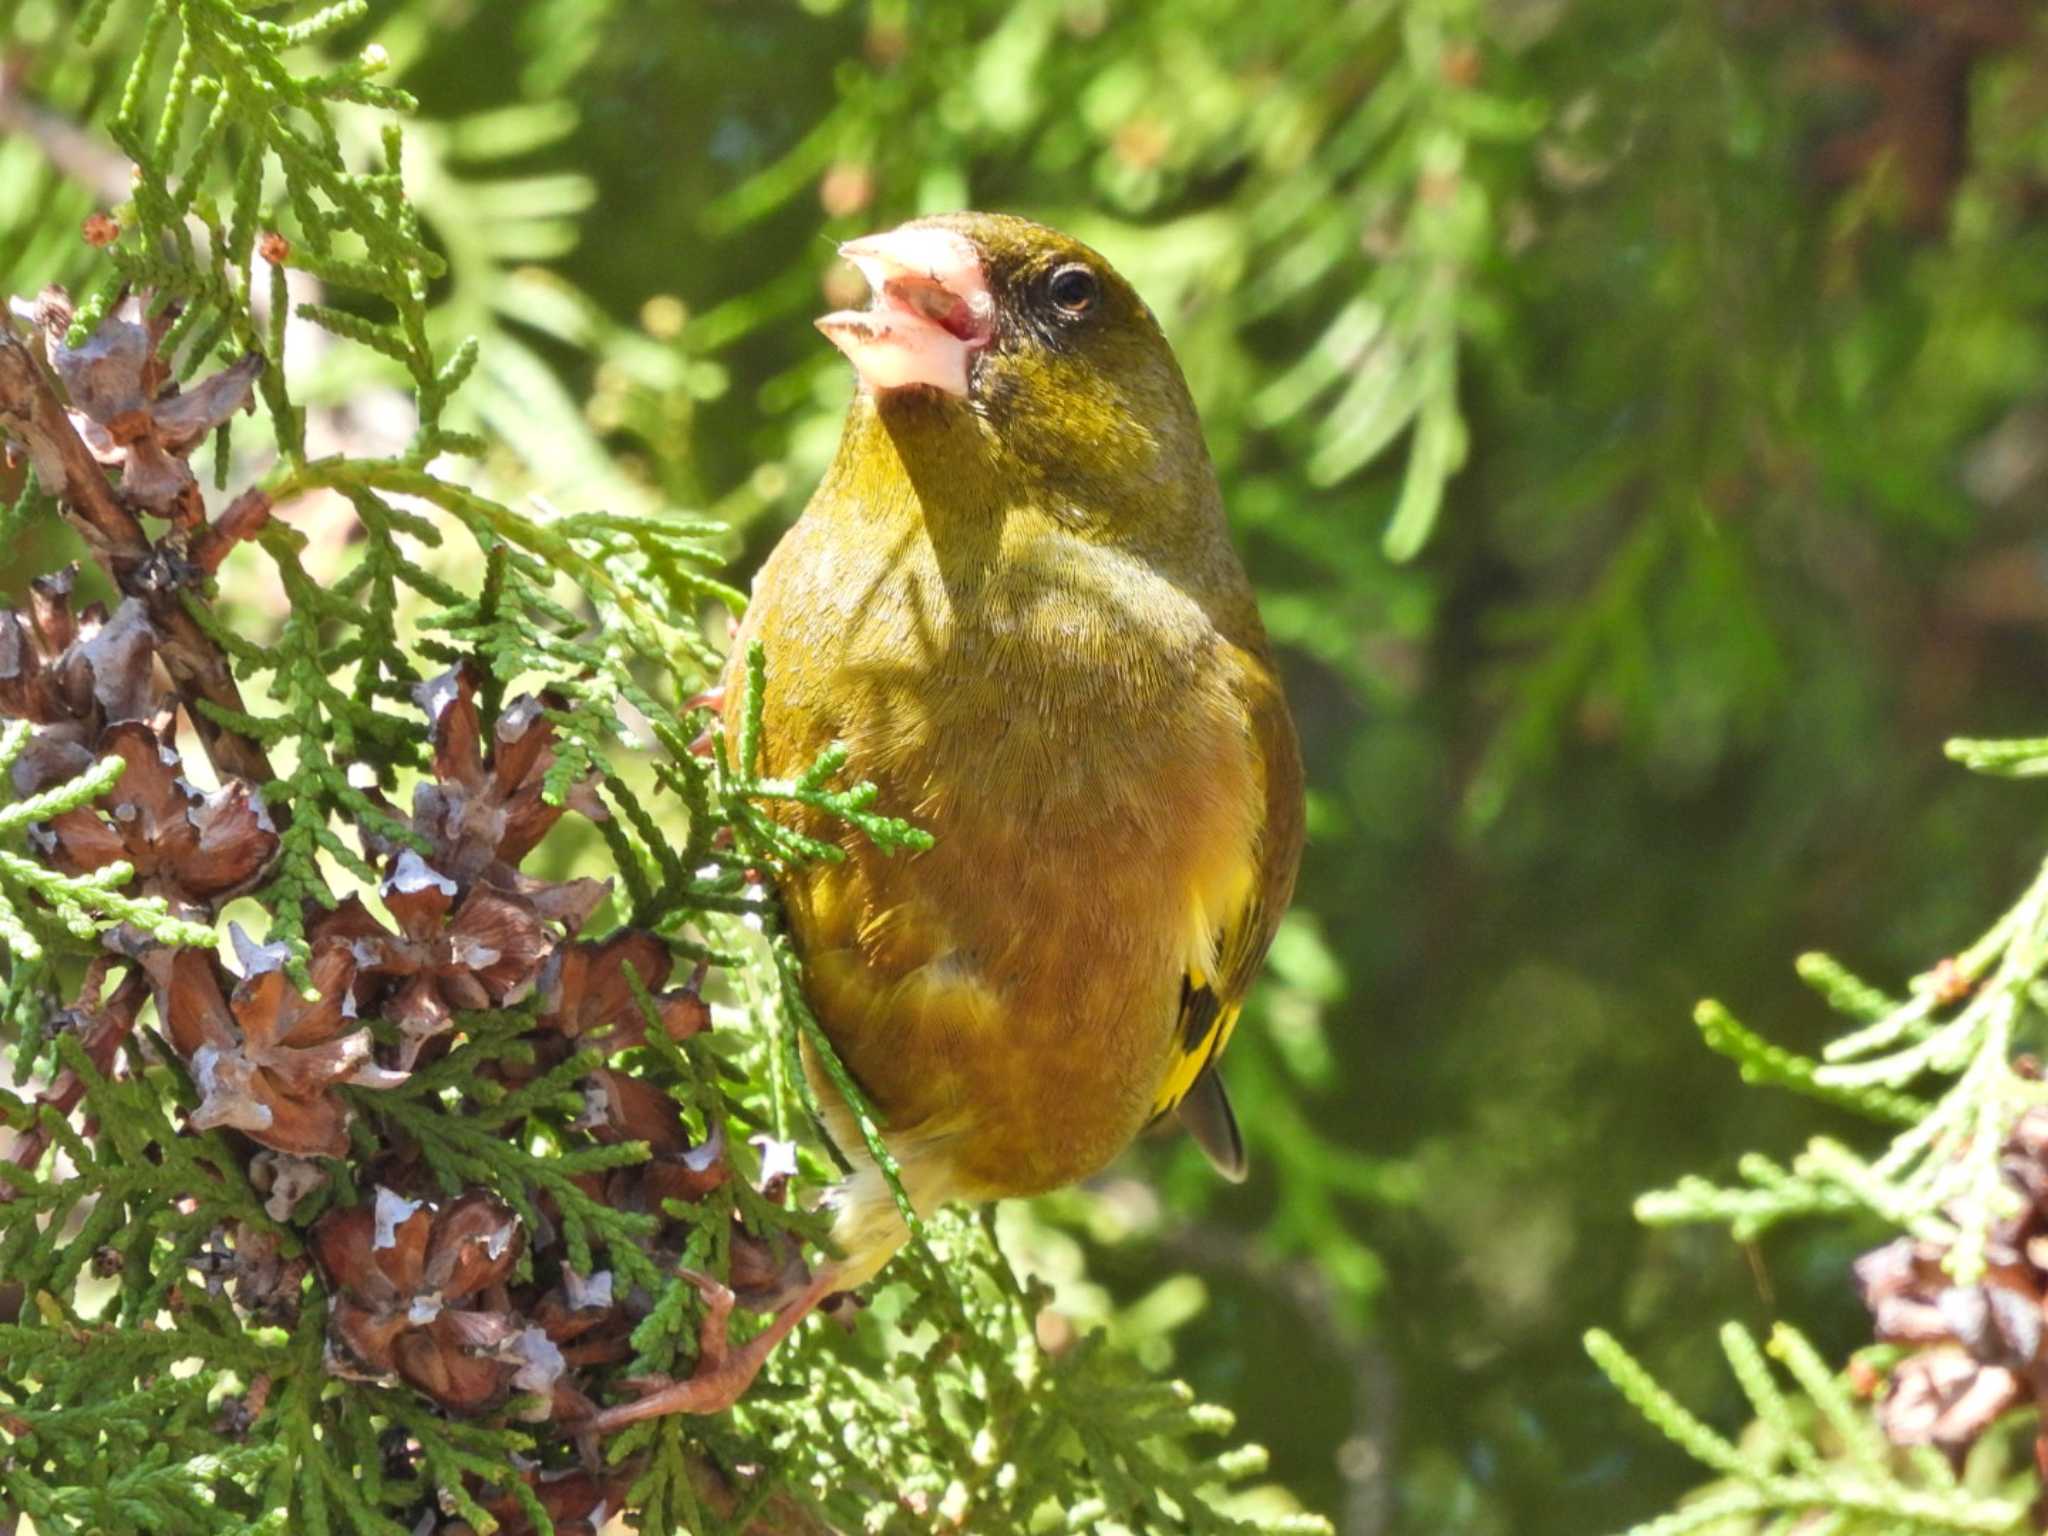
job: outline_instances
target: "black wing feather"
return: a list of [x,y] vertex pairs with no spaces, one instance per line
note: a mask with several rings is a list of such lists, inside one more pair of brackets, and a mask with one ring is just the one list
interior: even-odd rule
[[1247,1173],[1247,1160],[1240,1130],[1219,1074],[1213,1062],[1202,1071],[1189,1091],[1176,1106],[1178,1117],[1222,1176],[1234,1183],[1243,1183]]

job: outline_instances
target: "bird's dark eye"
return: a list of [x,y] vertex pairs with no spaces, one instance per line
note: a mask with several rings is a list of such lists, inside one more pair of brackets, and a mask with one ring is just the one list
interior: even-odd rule
[[1049,284],[1050,296],[1059,309],[1071,316],[1082,316],[1093,308],[1099,298],[1099,280],[1090,268],[1081,264],[1071,264],[1054,271]]

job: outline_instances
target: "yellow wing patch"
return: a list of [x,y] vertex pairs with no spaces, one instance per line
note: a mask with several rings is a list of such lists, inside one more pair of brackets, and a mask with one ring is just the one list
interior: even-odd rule
[[1240,1014],[1240,1002],[1234,999],[1225,1003],[1200,971],[1192,971],[1184,978],[1173,1053],[1153,1106],[1155,1116],[1171,1112],[1190,1091],[1198,1077],[1227,1046]]
[[1259,817],[1266,798],[1267,763],[1255,744],[1248,757],[1251,774],[1242,842],[1217,848],[1190,890],[1180,1001],[1168,1062],[1153,1104],[1154,1117],[1166,1115],[1182,1103],[1203,1073],[1229,1044],[1246,993],[1267,940],[1263,880],[1266,836]]
[[[1247,892],[1227,922],[1212,931],[1184,973],[1176,1027],[1168,1067],[1153,1105],[1155,1116],[1170,1112],[1184,1099],[1204,1070],[1225,1050],[1236,1026],[1244,996],[1265,939],[1264,909],[1255,892]],[[1214,975],[1207,970],[1204,962],[1213,963]]]

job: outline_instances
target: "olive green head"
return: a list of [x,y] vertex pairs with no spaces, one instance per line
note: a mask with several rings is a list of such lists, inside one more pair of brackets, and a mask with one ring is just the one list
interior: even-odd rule
[[1192,400],[1167,340],[1145,302],[1099,253],[1070,236],[1017,216],[961,212],[923,219],[842,246],[842,253],[865,273],[873,293],[869,309],[827,315],[817,324],[849,356],[862,380],[853,422],[871,410],[908,457],[943,453],[955,467],[972,474],[959,439],[971,431],[990,474],[1009,477],[1082,531],[1117,540],[1191,518],[1220,527],[1213,480]]

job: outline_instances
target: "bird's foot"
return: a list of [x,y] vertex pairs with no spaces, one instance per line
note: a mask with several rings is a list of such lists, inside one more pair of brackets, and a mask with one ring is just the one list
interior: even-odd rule
[[713,1278],[694,1272],[684,1273],[707,1303],[699,1334],[699,1351],[695,1369],[687,1379],[640,1378],[627,1383],[643,1394],[635,1400],[600,1411],[576,1427],[577,1434],[601,1436],[646,1419],[677,1413],[708,1415],[727,1411],[745,1395],[776,1346],[834,1290],[834,1267],[826,1265],[802,1292],[784,1306],[764,1331],[736,1349],[729,1344],[728,1327],[735,1300],[732,1290]]

